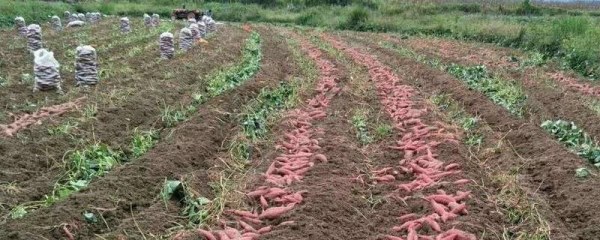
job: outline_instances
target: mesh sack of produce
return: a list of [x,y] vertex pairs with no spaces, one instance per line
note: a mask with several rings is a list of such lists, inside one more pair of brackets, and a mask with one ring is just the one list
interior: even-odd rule
[[206,22],[207,31],[210,32],[215,32],[216,30],[216,23],[213,19],[209,17],[209,20],[207,24]]
[[78,17],[78,14],[76,13],[72,13],[74,14],[69,14],[68,19],[68,21],[69,23],[75,21],[80,21]]
[[120,19],[120,26],[121,32],[125,33],[129,33],[131,30],[130,26],[130,22],[128,18],[126,17],[124,17]]
[[147,27],[151,27],[153,25],[152,22],[152,17],[151,19],[150,15],[146,14],[144,14],[143,19],[144,21],[144,25]]
[[54,15],[51,19],[51,24],[52,28],[56,31],[61,31],[62,29],[62,25],[61,20],[58,16]]
[[87,45],[85,46],[80,46],[76,48],[76,62],[75,71],[76,85],[79,86],[84,85],[84,86],[97,84],[99,80],[98,75],[98,64],[96,50],[91,46]]
[[192,32],[189,28],[182,28],[179,35],[180,39],[180,49],[187,51],[193,46],[193,42],[194,40]]
[[71,17],[71,13],[69,11],[65,11],[63,14],[63,18],[68,22],[66,23],[70,22]]
[[20,17],[16,17],[14,21],[15,21],[15,27],[20,35],[24,37],[27,36],[28,32],[28,29],[25,22],[24,18],[19,16]]
[[91,23],[95,23],[99,22],[100,18],[100,14],[97,12],[92,12],[94,13],[90,13],[89,20],[87,20]]
[[34,57],[34,67],[33,67],[35,79],[34,91],[56,89],[60,92],[62,91],[60,85],[61,79],[59,71],[60,66],[58,62],[54,57],[53,52],[48,51],[42,48],[38,50],[33,53]]
[[31,52],[32,52],[36,51],[42,48],[42,30],[40,26],[36,24],[32,24],[28,26],[27,38],[28,48]]
[[205,23],[201,21],[202,22],[198,22],[198,26],[199,32],[201,38],[205,38],[206,36],[206,27]]
[[193,38],[194,41],[198,41],[201,37],[199,28],[198,24],[194,23],[193,23],[191,24],[190,24],[189,28],[192,34]]
[[173,34],[169,33],[170,32],[165,32],[160,35],[159,41],[159,45],[160,55],[162,59],[170,59],[173,57],[174,53],[174,39]]
[[155,25],[155,27],[160,25],[160,16],[157,14],[153,14],[152,17],[152,23],[154,27]]
[[85,25],[85,22],[77,20],[73,21],[72,21],[68,23],[66,27],[81,27]]

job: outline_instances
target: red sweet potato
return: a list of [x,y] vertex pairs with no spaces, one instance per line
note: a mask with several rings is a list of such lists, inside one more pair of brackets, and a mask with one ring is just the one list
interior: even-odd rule
[[260,234],[264,234],[271,231],[272,230],[272,226],[269,225],[269,226],[264,227],[258,230],[259,235]]
[[273,219],[278,217],[286,213],[292,209],[296,205],[294,204],[293,203],[283,207],[273,207],[269,208],[262,212],[259,216],[260,219]]
[[197,233],[201,236],[207,239],[208,240],[219,240],[209,231],[208,231],[201,229],[197,229]]

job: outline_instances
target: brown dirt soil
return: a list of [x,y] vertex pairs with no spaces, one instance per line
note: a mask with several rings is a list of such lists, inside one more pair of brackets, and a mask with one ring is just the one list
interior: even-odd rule
[[[358,96],[353,94],[352,89],[360,86],[353,86],[349,72],[349,67],[327,56],[338,67],[339,80],[338,87],[343,89],[333,100],[330,104],[327,119],[314,125],[325,130],[323,139],[318,140],[322,148],[321,150],[328,158],[328,162],[324,164],[317,164],[309,171],[303,180],[294,185],[294,190],[307,190],[304,203],[289,214],[282,221],[294,221],[294,225],[277,227],[270,233],[265,235],[264,239],[367,239],[372,238],[373,232],[382,232],[394,223],[393,214],[401,209],[395,205],[385,203],[374,207],[370,206],[367,200],[370,196],[382,197],[382,189],[367,189],[351,179],[380,161],[392,161],[398,156],[389,151],[384,151],[385,147],[393,142],[393,138],[387,138],[365,147],[360,146],[356,138],[356,132],[350,121],[357,106],[371,108],[374,113],[381,113],[378,102],[371,87],[368,91],[373,94]],[[271,159],[277,156],[277,151],[270,150]],[[374,118],[387,118],[378,114]],[[389,205],[396,207],[390,211]]]
[[[161,110],[165,106],[179,107],[177,106],[191,102],[191,92],[200,88],[204,83],[202,76],[219,67],[238,60],[241,55],[241,46],[248,34],[236,27],[225,27],[217,33],[222,45],[212,44],[201,49],[197,48],[186,54],[153,68],[142,64],[144,60],[132,60],[127,64],[139,67],[134,73],[106,84],[91,88],[89,93],[81,92],[82,95],[88,95],[87,103],[96,103],[98,110],[93,120],[81,121],[78,113],[67,114],[57,119],[58,123],[67,120],[77,121],[78,125],[71,135],[50,136],[46,126],[34,126],[22,131],[16,137],[0,142],[0,152],[2,156],[0,163],[0,182],[14,182],[20,191],[0,195],[0,202],[11,206],[26,201],[34,201],[43,199],[44,194],[50,194],[53,185],[63,171],[62,162],[70,150],[77,149],[95,142],[101,142],[110,146],[114,149],[123,149],[129,146],[133,130],[138,127],[142,130],[162,127],[160,118]],[[127,94],[115,100],[107,99],[112,93]],[[156,57],[156,52],[147,53],[149,58]],[[195,57],[201,53],[205,58]],[[172,73],[170,77],[165,77],[168,72]],[[6,209],[0,211],[5,214]]]
[[[394,165],[402,156],[394,151],[390,151],[387,147],[395,142],[395,137],[391,136],[367,146],[360,146],[356,138],[355,129],[350,121],[353,113],[359,106],[371,109],[374,113],[369,119],[385,119],[373,87],[367,88],[366,94],[356,94],[355,90],[372,84],[364,74],[354,75],[347,74],[348,69],[357,67],[353,65],[343,65],[338,61],[334,61],[339,70],[339,85],[343,90],[331,103],[328,112],[328,118],[314,125],[325,131],[319,143],[322,148],[320,151],[328,157],[328,163],[317,164],[308,172],[303,180],[294,184],[292,191],[308,190],[303,202],[283,218],[267,222],[274,225],[286,221],[295,221],[291,225],[274,227],[273,231],[265,235],[263,239],[376,239],[378,233],[391,233],[391,227],[399,223],[396,218],[409,209],[416,211],[422,210],[425,206],[419,199],[412,199],[405,203],[383,197],[388,193],[394,190],[393,186],[383,184],[375,185],[363,185],[353,180],[360,174],[366,173],[375,167]],[[256,167],[264,172],[270,164],[280,153],[271,146],[264,146],[268,148],[258,151],[262,153],[260,160],[253,160],[262,163]],[[442,147],[441,155],[453,162],[463,161],[463,153],[453,145]],[[479,216],[480,220],[489,219],[488,213],[480,209],[490,210],[486,206],[470,209],[472,215]],[[248,189],[254,189],[263,180],[259,175],[247,181]],[[289,131],[289,126],[283,123],[274,132],[275,137]],[[369,204],[369,200],[386,200],[376,204]],[[360,76],[363,80],[353,80]],[[435,115],[431,119],[438,119]]]
[[[425,66],[413,60],[400,57],[391,51],[365,41],[359,41],[367,46],[385,62],[396,68],[398,73],[402,74],[424,92],[448,94],[465,107],[470,114],[480,116],[495,131],[502,134],[504,141],[509,144],[517,156],[505,157],[487,161],[487,167],[502,169],[510,169],[515,166],[523,166],[523,186],[528,187],[533,194],[539,196],[547,202],[549,211],[543,213],[550,223],[552,230],[552,239],[595,239],[600,233],[600,229],[595,223],[600,221],[599,217],[589,211],[600,207],[600,202],[593,200],[598,198],[600,194],[600,181],[595,177],[588,180],[578,180],[574,174],[574,169],[587,163],[581,158],[570,152],[539,127],[539,121],[515,118],[502,108],[494,104],[482,94],[470,90],[458,80],[441,71]],[[560,105],[555,103],[554,108],[568,109],[573,106],[568,104]],[[562,99],[558,95],[556,100]]]
[[[164,234],[167,229],[186,223],[186,219],[178,214],[180,207],[177,203],[167,202],[168,210],[158,195],[165,179],[178,179],[184,176],[191,180],[194,189],[204,196],[211,198],[213,192],[207,183],[214,181],[213,177],[222,163],[216,156],[227,151],[227,141],[236,133],[229,131],[239,124],[236,117],[244,103],[257,95],[262,87],[275,84],[280,80],[286,79],[294,71],[294,66],[289,65],[287,59],[289,54],[286,50],[284,40],[271,37],[268,30],[260,30],[263,40],[263,59],[260,72],[253,79],[236,89],[210,100],[202,106],[194,116],[168,133],[165,140],[161,142],[144,156],[132,163],[121,166],[100,179],[91,183],[88,188],[49,208],[41,209],[20,220],[8,222],[0,231],[0,238],[21,239],[29,239],[41,236],[53,238],[61,238],[65,236],[63,230],[56,226],[61,223],[74,225],[71,231],[78,239],[91,239],[97,234],[118,235],[128,235],[133,239],[141,238],[139,228],[146,237]],[[86,224],[82,215],[85,210],[96,212],[99,207],[106,223]],[[221,42],[231,48],[232,43]],[[123,111],[117,116],[123,116]]]
[[[3,97],[0,101],[1,112],[19,110],[18,106],[14,106],[15,102],[20,103],[25,99],[29,99],[30,102],[36,102],[48,104],[58,104],[53,99],[47,100],[43,98],[48,94],[32,94],[31,92],[33,85],[21,83],[21,74],[28,74],[33,75],[33,57],[28,51],[26,45],[26,39],[22,38],[16,38],[10,34],[0,34],[0,41],[6,42],[10,42],[12,47],[3,48],[0,52],[0,56],[4,56],[11,61],[3,61],[0,64],[0,71],[3,77],[10,81],[11,85],[0,88],[0,93]],[[79,40],[75,37],[77,33],[83,32],[91,36],[88,44],[95,46],[113,44],[118,46],[119,38],[113,38],[111,32],[113,31],[112,26],[117,22],[113,19],[107,19],[95,25],[86,27],[82,29],[66,29],[59,34],[52,31],[43,33],[43,46],[54,53],[55,58],[63,65],[67,64],[71,65],[74,64],[74,57],[66,54],[66,50],[74,50],[78,45]],[[63,85],[69,86],[72,79],[73,72],[64,71],[64,67],[61,66],[61,76],[63,79]],[[38,98],[34,98],[35,95],[44,97]],[[101,61],[104,55],[99,55]],[[58,100],[64,100],[62,97]]]
[[[187,169],[177,177],[186,179],[189,188],[199,193],[199,195],[211,199],[215,196],[211,186],[218,183],[227,168],[223,162],[230,157],[229,146],[237,133],[241,131],[240,120],[237,116],[243,109],[248,101],[257,96],[258,92],[262,89],[275,87],[279,82],[288,80],[298,74],[298,68],[289,60],[291,56],[284,38],[271,33],[275,30],[270,27],[261,26],[254,29],[261,34],[263,58],[260,71],[247,83],[238,90],[225,94],[230,96],[223,100],[221,104],[230,105],[226,101],[238,102],[231,106],[229,111],[222,109],[218,110],[227,113],[227,118],[220,119],[228,123],[214,128],[226,130],[227,134],[220,144],[218,150],[203,160],[211,164],[211,169],[197,168]],[[178,214],[183,210],[183,206],[174,200],[169,201],[169,206],[165,209],[165,203],[159,199],[155,199],[149,208],[140,212],[135,223],[132,218],[125,219],[117,226],[115,230],[104,235],[107,236],[122,236],[126,233],[136,232],[138,227],[142,229],[148,229],[148,232],[168,235],[175,230],[181,230],[173,227],[187,225],[187,219]],[[261,158],[262,154],[258,147],[254,145],[253,158]],[[239,91],[251,91],[251,93],[240,94]],[[236,95],[243,96],[241,101]]]
[[600,117],[586,106],[581,97],[582,93],[574,89],[556,88],[545,83],[545,79],[552,79],[560,85],[565,81],[572,82],[585,81],[581,79],[575,80],[575,74],[549,68],[536,67],[520,70],[518,65],[508,61],[509,56],[524,55],[513,49],[486,47],[481,47],[475,44],[462,43],[450,40],[411,39],[410,41],[399,41],[403,45],[408,46],[421,53],[438,58],[447,63],[451,62],[466,65],[484,64],[491,70],[505,79],[514,79],[523,85],[528,97],[526,104],[527,111],[533,121],[540,123],[546,120],[562,119],[574,122],[593,136],[600,136],[600,125],[596,124]]
[[[144,29],[136,29],[127,36],[134,38],[144,35],[144,38],[131,42],[123,42],[124,37],[120,34],[114,35],[117,30],[112,28],[119,21],[114,19],[107,19],[99,24],[81,29],[77,31],[70,29],[65,31],[63,35],[58,36],[54,35],[44,39],[45,47],[54,52],[54,56],[61,65],[62,86],[66,93],[65,95],[58,95],[53,91],[32,93],[32,85],[21,81],[21,74],[28,74],[32,76],[33,58],[26,50],[26,46],[20,43],[18,44],[19,48],[5,54],[15,58],[15,61],[10,61],[5,77],[11,81],[11,85],[0,88],[0,94],[6,97],[0,99],[0,122],[8,121],[5,115],[9,112],[16,114],[21,112],[30,113],[44,106],[54,105],[69,101],[80,96],[82,91],[74,87],[74,67],[75,62],[74,51],[81,41],[75,37],[80,32],[87,34],[90,38],[84,43],[94,46],[97,51],[102,86],[116,86],[122,82],[111,80],[125,78],[136,69],[130,66],[139,66],[138,62],[156,64],[156,61],[148,61],[148,59],[155,59],[156,47],[148,50],[148,46],[156,45],[156,34]],[[129,56],[128,51],[135,47],[143,47],[145,51],[135,56]],[[130,63],[125,65],[120,63]]]
[[[490,218],[490,212],[494,207],[485,201],[485,195],[480,191],[473,191],[471,197],[467,202],[469,214],[445,224],[440,223],[443,230],[447,230],[450,225],[480,236],[487,231],[498,231],[499,226],[497,217]],[[405,200],[394,198],[389,198],[382,206],[382,211],[388,211],[390,215],[386,217],[392,219],[394,224],[386,226],[385,230],[377,232],[392,235],[399,234],[392,231],[392,227],[401,225],[403,223],[397,220],[398,217],[408,213],[427,214],[432,210],[428,202],[422,200],[419,196],[427,196],[430,194],[436,194],[436,189],[440,188],[452,193],[458,190],[464,190],[460,186],[444,185],[443,187],[433,187],[430,189],[421,190],[411,194],[401,195]],[[462,166],[468,158],[468,151],[464,146],[444,143],[437,147],[439,149],[433,154],[439,154],[438,159],[442,160],[446,164],[458,164]],[[364,62],[372,61],[361,55],[355,56],[369,66],[380,66],[370,69],[371,77],[370,83],[375,84],[376,79],[390,71],[375,63],[369,64]],[[432,112],[423,117],[423,122],[431,123],[438,122],[451,132],[455,132],[457,127],[446,123],[442,123],[443,117],[436,112]],[[452,182],[459,179],[470,178],[475,179],[474,177],[478,169],[460,168],[466,173],[449,176],[444,181]],[[433,109],[433,107],[427,104],[424,100],[426,96],[416,92],[413,97],[416,103],[415,108]],[[404,156],[391,159],[386,159],[381,163],[375,165],[377,169],[398,165],[397,160],[408,159]],[[397,192],[397,187],[391,186],[382,187],[376,185],[375,189],[379,188],[384,192],[392,193]],[[411,181],[415,177],[408,174],[398,178],[400,182]],[[395,143],[386,143],[385,148],[380,149],[379,152],[394,152],[388,148],[397,144]],[[398,134],[395,138],[396,141],[403,136],[396,128]],[[429,232],[420,230],[419,234],[434,233],[431,231]],[[406,81],[401,78],[398,84],[404,84]],[[363,50],[364,48],[355,46],[355,49]],[[341,45],[339,47],[346,50],[345,46]],[[397,206],[403,206],[398,211]],[[389,194],[394,197],[397,194]],[[361,53],[368,53],[368,51],[364,51]],[[376,217],[367,219],[378,219]],[[370,238],[374,237],[372,232]],[[471,187],[467,186],[470,191]]]

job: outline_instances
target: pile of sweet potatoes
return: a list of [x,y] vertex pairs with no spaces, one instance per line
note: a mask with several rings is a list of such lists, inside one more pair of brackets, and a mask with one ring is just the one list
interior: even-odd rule
[[[244,240],[256,239],[262,234],[268,233],[274,227],[267,222],[279,218],[290,211],[304,200],[305,191],[295,192],[288,188],[292,184],[297,181],[301,181],[305,175],[315,164],[327,162],[327,156],[316,152],[321,149],[317,135],[323,135],[322,131],[313,126],[314,122],[327,116],[326,111],[331,99],[341,90],[337,86],[337,69],[333,63],[323,58],[323,52],[304,40],[301,46],[316,63],[320,71],[320,75],[315,91],[316,95],[307,102],[307,106],[290,111],[286,122],[289,126],[289,130],[280,141],[276,148],[284,152],[275,158],[264,174],[264,184],[245,194],[258,208],[252,211],[236,210],[226,210],[227,220],[222,222],[222,229],[209,230],[199,229],[197,233],[206,239],[213,240],[246,239]],[[285,225],[293,221],[285,221],[278,225]]]
[[22,129],[26,128],[33,124],[40,124],[43,119],[61,115],[81,105],[85,97],[77,99],[73,101],[54,106],[44,107],[32,114],[23,114],[22,116],[16,117],[15,121],[9,124],[0,124],[0,129],[6,136],[11,137],[17,132]]
[[[392,149],[403,151],[404,156],[397,168],[399,172],[413,176],[412,181],[396,185],[399,193],[412,194],[417,190],[432,189],[438,189],[436,194],[427,195],[422,198],[431,206],[432,213],[422,216],[412,213],[400,217],[401,224],[393,227],[392,231],[401,232],[406,232],[406,239],[411,240],[427,239],[446,240],[468,240],[475,239],[474,235],[453,228],[444,231],[442,224],[454,220],[459,216],[468,213],[464,201],[470,196],[469,192],[459,191],[454,195],[448,194],[440,188],[442,179],[460,173],[458,164],[447,164],[437,158],[436,147],[445,142],[458,143],[456,134],[447,132],[443,127],[428,125],[423,118],[427,112],[427,108],[417,108],[418,102],[413,101],[415,91],[412,87],[400,84],[400,79],[394,74],[390,68],[385,66],[371,55],[361,52],[330,36],[322,37],[337,49],[343,51],[355,61],[367,68],[372,79],[376,86],[381,103],[386,111],[392,119],[395,129],[401,133],[401,137]],[[394,167],[386,167],[372,172],[376,181],[381,182],[392,183],[396,180],[393,174],[388,174],[394,171]],[[418,233],[425,226],[438,234],[433,236]],[[463,185],[470,180],[460,179],[449,184]],[[386,236],[387,239],[397,240],[404,239],[396,236]]]

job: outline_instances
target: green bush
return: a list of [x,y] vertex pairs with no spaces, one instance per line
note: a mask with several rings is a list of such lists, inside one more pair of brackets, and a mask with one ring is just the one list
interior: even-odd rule
[[357,6],[352,9],[347,17],[347,19],[339,25],[340,30],[341,29],[350,30],[363,31],[367,29],[369,18],[369,12],[363,7]]
[[321,14],[316,10],[310,10],[303,13],[297,18],[296,17],[295,23],[299,25],[312,26],[314,27],[323,25],[324,20]]

